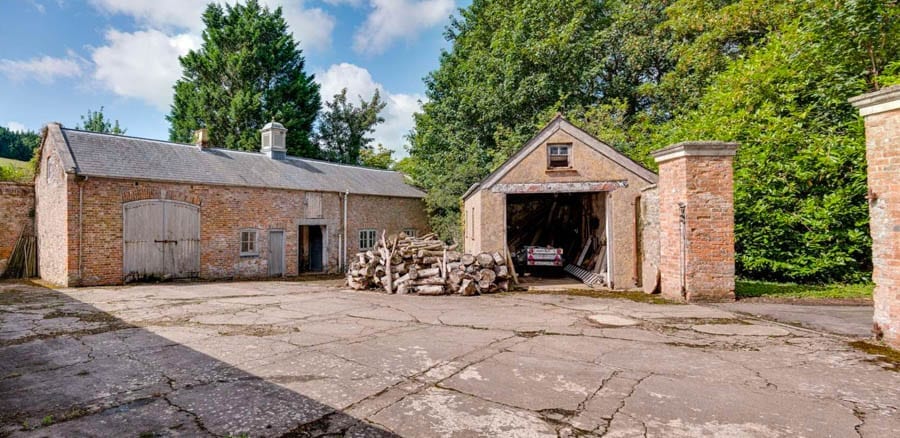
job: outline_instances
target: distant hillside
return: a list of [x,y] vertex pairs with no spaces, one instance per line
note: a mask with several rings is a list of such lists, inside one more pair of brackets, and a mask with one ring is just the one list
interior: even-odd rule
[[27,161],[33,157],[34,150],[38,148],[40,141],[38,133],[29,131],[21,132],[14,132],[4,127],[0,126],[0,158],[10,158],[18,160]]
[[33,169],[29,162],[0,157],[0,181],[30,181],[33,177]]

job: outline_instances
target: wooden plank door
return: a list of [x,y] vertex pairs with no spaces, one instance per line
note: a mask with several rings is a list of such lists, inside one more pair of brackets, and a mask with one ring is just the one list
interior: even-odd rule
[[126,281],[195,277],[199,275],[200,259],[200,236],[199,207],[181,202],[164,200],[142,200],[124,204],[123,219],[123,239],[124,243],[123,270]]
[[284,232],[279,230],[280,231],[269,231],[268,248],[268,272],[269,276],[284,276]]
[[162,245],[158,241],[164,237],[164,210],[157,200],[131,202],[124,204],[123,233],[124,246],[123,271],[126,281],[131,281],[156,278],[162,278],[165,272],[164,263],[164,256]]
[[164,261],[165,275],[169,278],[186,278],[199,276],[200,266],[200,239],[199,208],[194,205],[178,202],[165,202],[163,206],[164,210],[164,241],[163,245],[165,253]]

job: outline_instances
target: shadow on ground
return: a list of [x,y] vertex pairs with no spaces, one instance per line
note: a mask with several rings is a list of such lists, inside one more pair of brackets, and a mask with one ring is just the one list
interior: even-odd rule
[[0,435],[75,436],[258,436],[316,436],[328,434],[351,436],[395,436],[331,407],[144,329],[133,326],[101,310],[59,292],[25,283],[0,283]]

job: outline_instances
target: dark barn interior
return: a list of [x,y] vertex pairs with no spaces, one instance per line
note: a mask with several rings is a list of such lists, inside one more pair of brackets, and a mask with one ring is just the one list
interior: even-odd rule
[[[563,250],[564,264],[572,264],[592,272],[606,273],[606,192],[591,192],[589,193],[561,193],[511,194],[507,195],[507,242],[512,254],[519,254],[525,247],[532,246],[559,248]],[[545,275],[555,273],[561,275],[562,269],[525,269],[534,273]]]

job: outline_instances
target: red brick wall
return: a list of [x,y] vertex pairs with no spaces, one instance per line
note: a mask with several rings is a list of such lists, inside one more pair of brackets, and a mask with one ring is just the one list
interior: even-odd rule
[[418,235],[422,235],[430,231],[423,201],[419,199],[409,198],[392,198],[355,195],[351,194],[348,199],[348,254],[351,262],[353,257],[359,250],[359,231],[363,229],[376,229],[379,240],[383,229],[389,234],[396,233],[409,228],[417,230]]
[[659,224],[660,246],[660,290],[662,295],[672,298],[681,299],[681,255],[682,251],[679,220],[680,210],[678,204],[686,199],[686,168],[683,158],[665,163],[661,163],[659,167],[659,180],[658,185],[660,226]]
[[900,349],[900,178],[900,109],[867,116],[865,120],[866,132],[869,195],[870,225],[873,242],[873,279],[876,285],[874,295],[875,310],[874,317],[875,332],[896,348]]
[[10,256],[22,232],[27,228],[33,228],[34,195],[34,187],[29,184],[6,182],[0,182],[0,277],[4,273]]
[[[721,152],[721,143],[711,145],[685,146],[686,152],[677,157],[660,161],[659,181],[660,257],[661,292],[665,297],[695,301],[730,300],[734,298],[734,224],[733,169],[733,146],[723,156]],[[679,203],[685,204],[685,239],[681,237],[680,210]],[[682,280],[682,263],[684,263],[684,279]],[[682,297],[682,281],[685,285]]]
[[[296,276],[298,272],[299,226],[312,223],[326,225],[325,240],[328,272],[337,272],[339,263],[342,210],[340,193],[322,193],[322,215],[317,218],[308,218],[306,212],[306,192],[275,189],[246,188],[131,181],[90,177],[86,180],[70,180],[67,189],[67,221],[46,228],[67,235],[67,257],[52,260],[57,266],[63,264],[68,275],[65,281],[56,277],[46,279],[55,283],[81,286],[116,284],[123,282],[123,203],[143,199],[169,199],[192,203],[200,206],[201,251],[201,278],[212,279],[251,278],[268,276],[268,230],[283,230],[285,237],[285,276]],[[348,213],[350,224],[348,231],[349,255],[354,253],[357,239],[356,228],[363,226],[394,231],[400,228],[415,227],[424,232],[428,226],[421,200],[351,195]],[[258,229],[258,257],[240,257],[239,238],[242,229]],[[54,194],[48,190],[48,199]]]

